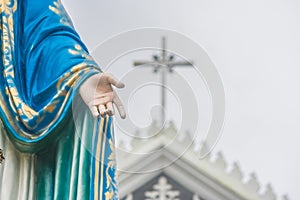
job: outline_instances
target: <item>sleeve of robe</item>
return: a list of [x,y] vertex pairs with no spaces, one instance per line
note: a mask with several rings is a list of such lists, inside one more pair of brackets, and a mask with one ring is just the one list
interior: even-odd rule
[[[26,182],[18,188],[15,194],[6,194],[16,197],[17,193],[23,193],[25,189],[29,195],[26,199],[117,199],[117,185],[115,175],[114,140],[112,122],[112,117],[100,118],[94,120],[81,99],[76,97],[78,88],[82,82],[90,76],[102,71],[90,55],[74,28],[70,19],[60,1],[46,0],[0,0],[1,24],[0,31],[2,43],[1,47],[0,104],[0,113],[4,128],[1,132],[3,138],[8,138],[9,141],[3,143],[11,143],[17,156],[14,160],[22,160],[23,155],[31,157],[30,171],[35,176],[26,176],[26,170],[22,169],[21,161],[16,161],[14,168],[16,174],[31,182],[26,187]],[[77,114],[72,113],[72,106],[76,106]],[[3,178],[1,187],[5,185]],[[6,161],[3,167],[10,162]]]

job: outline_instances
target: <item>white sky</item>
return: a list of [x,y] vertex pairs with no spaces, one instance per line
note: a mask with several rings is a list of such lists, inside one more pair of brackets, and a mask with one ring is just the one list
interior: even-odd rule
[[171,29],[185,34],[200,44],[206,51],[216,66],[223,80],[226,97],[226,120],[222,137],[217,145],[215,151],[221,150],[230,164],[238,160],[243,171],[247,174],[255,171],[260,182],[264,185],[270,181],[275,191],[279,196],[288,193],[292,200],[300,199],[299,185],[300,175],[300,135],[300,93],[300,11],[300,1],[292,0],[187,0],[183,1],[173,0],[126,0],[103,1],[97,0],[63,0],[64,4],[68,11],[79,33],[90,50],[109,37],[118,33],[135,28],[148,27],[158,27]]

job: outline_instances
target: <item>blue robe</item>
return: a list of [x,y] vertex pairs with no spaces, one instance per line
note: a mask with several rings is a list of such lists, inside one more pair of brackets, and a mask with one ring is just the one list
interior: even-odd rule
[[[16,191],[4,195],[10,199],[19,199],[19,195],[26,199],[118,199],[117,194],[116,169],[114,151],[114,137],[111,117],[93,119],[86,106],[78,94],[78,89],[81,83],[89,77],[101,71],[91,56],[75,30],[70,19],[60,1],[46,0],[0,0],[1,24],[0,30],[1,38],[1,43],[0,108],[0,114],[3,125],[0,132],[0,146],[2,143],[6,162],[0,166],[0,193],[6,192],[1,188],[5,187],[5,171],[14,169],[10,174],[17,174],[20,178],[12,178],[11,184],[17,184],[21,177],[26,177],[28,184],[24,183],[21,187],[14,186]],[[14,166],[8,170],[9,165]],[[78,113],[71,112],[75,109]]]

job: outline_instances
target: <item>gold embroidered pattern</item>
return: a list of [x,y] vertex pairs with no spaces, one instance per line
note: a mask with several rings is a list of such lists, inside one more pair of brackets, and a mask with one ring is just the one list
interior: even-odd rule
[[[115,153],[115,149],[114,144],[112,138],[110,138],[108,142],[110,147],[111,153],[108,158],[108,161],[106,171],[106,179],[107,177],[106,184],[107,182],[106,187],[107,191],[105,193],[105,199],[107,200],[114,199],[112,198],[116,195],[115,193],[116,191],[114,190],[118,187],[117,186],[115,182],[117,178],[116,175],[116,168]],[[109,172],[110,170],[114,171],[114,177],[111,176]],[[113,134],[113,133],[111,129],[111,134]],[[111,128],[112,129],[112,125]]]
[[73,55],[81,55],[81,57],[86,59],[90,61],[93,61],[92,55],[91,57],[87,52],[84,51],[80,45],[76,44],[74,47],[74,49],[69,49],[69,53]]
[[[10,124],[14,131],[24,138],[31,139],[35,139],[45,134],[54,123],[56,123],[70,97],[71,91],[75,84],[85,74],[92,71],[99,71],[98,67],[84,62],[78,64],[74,66],[67,72],[61,76],[56,85],[57,92],[52,98],[49,104],[37,111],[33,109],[23,101],[16,86],[14,68],[14,24],[13,15],[17,8],[17,0],[0,0],[0,9],[1,13],[0,24],[0,34],[2,42],[2,47],[1,45],[3,63],[2,64],[3,69],[2,73],[5,81],[5,93],[8,97],[6,98],[0,93],[0,105],[7,118],[11,122]],[[50,6],[48,7],[62,16],[64,10],[60,2],[53,2],[55,6]],[[45,121],[49,113],[54,115],[49,120],[45,123]],[[74,47],[78,53],[82,50],[78,47]],[[44,125],[35,130],[42,122],[44,122]],[[28,129],[21,128],[20,124],[21,124]],[[89,57],[83,54],[85,59]],[[65,22],[64,18],[61,22]],[[68,49],[65,50],[70,53]],[[16,121],[19,123],[12,123]]]
[[[95,177],[93,181],[94,183],[94,199],[103,200],[110,200],[115,199],[117,191],[116,173],[116,167],[115,152],[113,134],[113,126],[109,122],[109,116],[101,118],[98,135],[94,137],[98,137],[96,152],[95,157],[97,160],[95,164]],[[107,151],[111,152],[107,158]]]
[[9,11],[15,12],[17,7],[17,0],[12,0],[14,1],[8,0],[1,0],[0,3],[0,12],[3,13],[9,14],[11,12]]
[[58,0],[53,2],[53,5],[49,5],[49,9],[60,17],[60,23],[61,23],[65,25],[73,27],[73,25],[71,20],[69,16],[65,10],[60,0]]
[[10,97],[9,99],[12,109],[20,115],[24,115],[28,118],[31,118],[32,116],[37,114],[35,111],[25,104],[23,103],[18,94],[15,83],[14,79],[15,77],[13,65],[13,61],[14,41],[14,27],[13,14],[17,8],[17,0],[12,1],[8,0],[2,0],[0,3],[0,9],[2,14],[1,17],[1,21],[2,21],[0,30],[1,30],[2,47],[3,57],[2,55],[3,63],[3,74],[6,78],[7,82],[7,85],[5,90],[7,95]]

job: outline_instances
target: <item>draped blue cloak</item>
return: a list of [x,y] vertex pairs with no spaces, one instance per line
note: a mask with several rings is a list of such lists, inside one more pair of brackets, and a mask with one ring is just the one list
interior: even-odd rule
[[[115,179],[114,140],[111,117],[93,119],[87,108],[80,97],[73,103],[74,97],[79,95],[77,91],[81,83],[89,77],[101,71],[91,56],[75,30],[70,19],[60,1],[46,0],[0,0],[1,24],[0,30],[1,38],[1,44],[0,105],[0,111],[1,119],[6,129],[6,133],[10,140],[16,146],[16,151],[29,152],[36,155],[35,167],[36,175],[35,195],[35,199],[117,199],[117,184]],[[79,114],[75,116],[77,123],[76,127],[73,119],[74,115],[71,108],[72,102]]]

